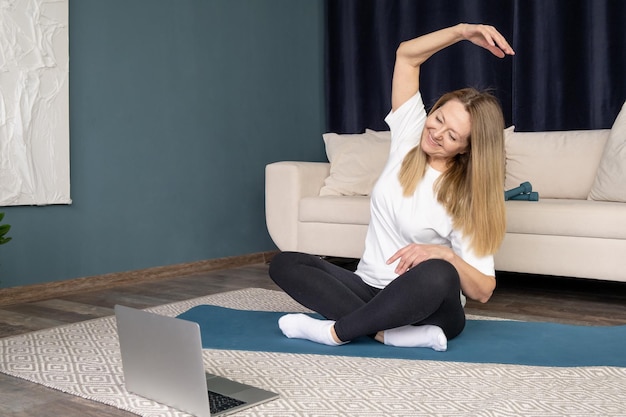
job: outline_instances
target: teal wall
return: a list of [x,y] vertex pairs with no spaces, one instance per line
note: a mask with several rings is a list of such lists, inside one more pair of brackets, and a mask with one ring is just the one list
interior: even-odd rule
[[323,0],[70,0],[70,98],[71,206],[9,207],[0,209],[6,213],[4,223],[11,224],[11,242],[0,247],[0,286],[5,287],[46,282],[259,252],[276,249],[266,230],[264,214],[264,166],[278,160],[323,160]]

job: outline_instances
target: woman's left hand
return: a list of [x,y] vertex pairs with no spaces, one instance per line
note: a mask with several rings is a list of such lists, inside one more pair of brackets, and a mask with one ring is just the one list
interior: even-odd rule
[[473,43],[490,51],[494,55],[502,59],[506,55],[514,55],[515,52],[506,40],[495,27],[487,25],[461,24],[462,36]]
[[399,275],[422,262],[429,259],[440,259],[449,260],[450,256],[453,255],[451,248],[439,245],[425,245],[412,243],[398,250],[392,257],[388,259],[387,264],[389,265],[399,260],[395,272]]

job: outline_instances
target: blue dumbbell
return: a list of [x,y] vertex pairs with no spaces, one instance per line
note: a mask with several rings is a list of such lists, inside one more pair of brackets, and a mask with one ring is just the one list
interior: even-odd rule
[[520,200],[533,201],[537,201],[539,200],[539,196],[537,192],[532,192],[528,193],[524,193],[516,195],[513,196],[508,199],[510,200]]
[[524,182],[518,187],[505,191],[505,200],[508,200],[515,196],[522,194],[529,193],[532,191],[532,185],[528,182]]

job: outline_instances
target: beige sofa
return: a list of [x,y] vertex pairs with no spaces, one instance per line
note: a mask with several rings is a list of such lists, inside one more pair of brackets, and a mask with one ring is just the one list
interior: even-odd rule
[[[505,131],[506,145],[506,190],[528,181],[539,194],[539,201],[507,201],[507,232],[503,243],[495,258],[496,270],[503,271],[620,281],[626,280],[626,111],[622,110],[612,129],[583,131],[519,133],[510,128]],[[368,131],[359,135],[324,134],[329,163],[284,161],[270,164],[266,167],[266,220],[269,233],[280,250],[291,250],[336,257],[359,258],[363,251],[366,231],[369,220],[369,191],[383,166],[390,133]]]

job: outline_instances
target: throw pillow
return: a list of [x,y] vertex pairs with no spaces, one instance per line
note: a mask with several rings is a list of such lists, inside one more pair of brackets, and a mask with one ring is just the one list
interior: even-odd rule
[[320,192],[320,196],[333,195],[370,195],[374,185],[385,165],[389,154],[390,140],[382,135],[378,135],[371,132],[360,134],[345,134],[327,133],[323,135],[328,159],[330,163],[330,174]]
[[625,101],[612,127],[598,168],[595,180],[589,195],[589,199],[607,201],[626,202],[626,103]]
[[389,131],[377,131],[370,129],[366,129],[365,133],[371,134],[381,139],[387,140],[391,140],[391,132]]
[[505,190],[511,189],[527,181],[531,183],[533,190],[538,192],[540,198],[586,199],[591,189],[600,159],[609,133],[609,129],[599,130],[527,132],[514,132],[510,128],[505,130],[506,167]]

